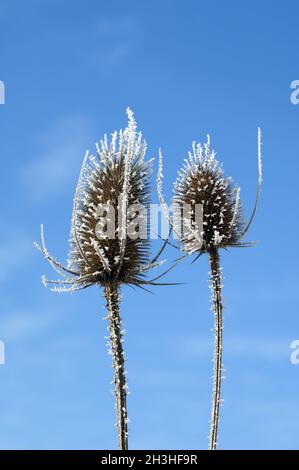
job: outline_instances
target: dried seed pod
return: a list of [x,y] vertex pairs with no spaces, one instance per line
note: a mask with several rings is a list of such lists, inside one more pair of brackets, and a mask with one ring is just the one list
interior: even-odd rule
[[[127,284],[138,286],[143,284],[154,285],[156,279],[146,280],[145,275],[148,270],[163,263],[157,260],[162,251],[150,260],[150,241],[148,235],[148,224],[147,211],[150,201],[150,175],[152,171],[152,160],[145,161],[146,145],[141,133],[136,131],[136,124],[132,111],[128,108],[129,125],[124,131],[114,132],[109,143],[106,135],[97,147],[97,155],[91,155],[87,152],[83,162],[75,196],[71,229],[70,250],[68,264],[66,268],[48,253],[44,239],[43,226],[41,230],[42,246],[36,245],[43,253],[50,263],[65,279],[54,281],[43,278],[44,285],[54,285],[53,290],[58,292],[73,291],[98,284],[104,287],[111,284]],[[138,213],[135,224],[136,213]]]
[[244,218],[239,196],[239,188],[234,187],[231,178],[225,178],[223,171],[218,161],[216,160],[214,151],[210,149],[210,138],[202,149],[201,143],[197,145],[193,144],[193,153],[189,152],[189,157],[186,161],[174,186],[174,192],[173,203],[177,208],[189,207],[189,215],[191,224],[195,224],[196,206],[202,208],[200,232],[195,229],[187,231],[187,235],[183,232],[181,241],[186,252],[207,252],[214,248],[221,248],[231,246],[238,246],[241,242],[241,235],[244,228]]
[[[150,199],[150,185],[151,161],[145,161],[146,144],[142,139],[141,133],[136,134],[136,124],[132,113],[129,109],[129,126],[124,132],[114,133],[110,145],[105,137],[97,148],[97,156],[87,156],[82,171],[78,189],[75,199],[71,239],[70,263],[81,276],[85,276],[85,282],[99,283],[104,286],[112,282],[131,284],[136,285],[142,282],[142,269],[150,263],[150,243],[145,232],[145,238],[139,237],[130,237],[126,232],[133,218],[126,210],[138,205],[147,211]],[[146,213],[138,215],[139,219],[146,231],[147,224]]]
[[[216,158],[215,152],[211,149],[210,136],[203,148],[201,144],[193,143],[193,147],[184,164],[174,185],[173,207],[174,211],[174,219],[167,218],[173,227],[176,235],[182,244],[182,248],[188,255],[196,252],[200,254],[219,248],[252,246],[250,242],[244,242],[243,237],[248,230],[255,214],[261,187],[261,160],[260,149],[258,159],[259,179],[255,207],[252,215],[247,225],[245,224],[244,213],[240,199],[240,189],[234,185],[231,177],[225,177],[222,167]],[[162,207],[166,206],[162,192],[162,155],[160,151],[160,160],[158,176],[158,193]],[[176,218],[181,224],[180,230],[177,229]],[[261,136],[259,129],[259,150]]]

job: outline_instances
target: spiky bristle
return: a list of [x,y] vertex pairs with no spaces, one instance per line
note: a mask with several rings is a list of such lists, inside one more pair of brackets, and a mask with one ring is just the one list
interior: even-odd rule
[[[188,215],[192,223],[195,224],[196,207],[202,207],[202,218],[200,227],[192,229],[187,235],[182,234],[181,241],[186,252],[207,252],[215,248],[222,248],[232,246],[238,246],[244,225],[243,212],[239,196],[240,190],[234,186],[231,178],[226,178],[220,165],[210,147],[210,141],[209,136],[203,150],[201,144],[193,145],[193,152],[189,154],[175,184],[173,202],[176,208],[189,207]],[[194,249],[197,245],[199,248]]]

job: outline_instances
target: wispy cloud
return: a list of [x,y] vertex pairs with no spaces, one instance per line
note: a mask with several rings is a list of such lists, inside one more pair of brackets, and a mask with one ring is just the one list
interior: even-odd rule
[[109,46],[103,47],[102,46],[97,50],[92,53],[90,60],[93,66],[95,66],[99,69],[100,68],[102,72],[106,73],[118,66],[122,65],[130,56],[130,48],[129,44],[125,43],[119,43],[112,45],[111,43]]
[[128,16],[124,16],[118,18],[114,17],[110,17],[100,18],[96,26],[96,33],[103,35],[116,35],[120,36],[126,34],[130,34],[130,33],[138,31],[139,27],[139,24],[136,18]]
[[167,369],[155,370],[147,368],[144,370],[140,366],[138,373],[135,374],[136,380],[139,385],[152,387],[162,389],[173,387],[178,390],[188,382],[189,385],[198,384],[198,378],[194,376],[193,371],[184,371],[184,375],[180,370]]
[[43,306],[41,305],[39,309],[22,310],[9,312],[2,312],[1,325],[1,338],[5,342],[18,342],[34,338],[46,332],[52,327],[59,323],[66,312],[60,308],[57,311],[57,306],[51,308],[51,305]]
[[138,22],[135,17],[124,16],[124,17],[115,18],[108,17],[99,19],[95,26],[94,43],[94,48],[90,56],[91,64],[103,73],[106,74],[125,63],[130,57],[136,46],[136,37],[140,32],[140,27]]
[[230,409],[230,413],[226,413],[226,422],[233,429],[239,428],[239,434],[227,433],[224,437],[224,448],[229,449],[298,449],[298,420],[299,416],[298,409],[297,400],[290,397],[286,399],[274,397],[270,394],[262,400],[243,398],[239,395],[235,396],[233,404]]
[[17,227],[15,230],[11,230],[10,239],[2,240],[0,246],[0,282],[5,282],[13,276],[14,272],[18,270],[20,266],[24,265],[25,261],[31,256],[33,252],[32,241],[25,236],[21,236]]
[[37,151],[38,155],[30,162],[25,165],[21,172],[21,179],[31,199],[37,201],[42,198],[53,197],[63,190],[68,184],[74,180],[79,171],[80,165],[85,151],[89,146],[91,138],[91,133],[90,126],[86,119],[80,116],[62,118],[44,132],[37,144],[38,149]]
[[[290,356],[290,351],[290,339],[276,338],[248,337],[225,337],[225,354],[228,356],[242,357],[241,356],[261,358],[267,360],[275,360]],[[180,352],[185,355],[192,357],[204,358],[211,354],[213,347],[213,338],[207,338],[196,336],[180,339],[181,348]]]
[[1,336],[5,341],[17,341],[27,339],[40,333],[48,329],[53,322],[53,318],[48,315],[44,316],[42,312],[37,313],[27,312],[16,312],[6,316],[6,318],[2,319],[1,326]]

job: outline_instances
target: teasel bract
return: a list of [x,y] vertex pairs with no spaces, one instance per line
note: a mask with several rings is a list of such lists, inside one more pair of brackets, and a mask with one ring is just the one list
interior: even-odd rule
[[141,133],[136,130],[136,122],[132,111],[127,108],[128,126],[124,131],[113,132],[110,142],[106,136],[96,146],[96,155],[91,155],[87,152],[83,162],[75,195],[71,227],[70,250],[67,266],[64,266],[49,253],[45,243],[43,226],[41,226],[41,245],[35,244],[55,270],[61,275],[62,279],[49,281],[44,275],[42,279],[45,286],[51,286],[54,292],[73,292],[95,285],[103,287],[107,307],[110,338],[110,352],[113,358],[115,394],[116,399],[118,442],[119,449],[124,450],[128,449],[127,385],[126,378],[122,323],[120,315],[120,288],[122,284],[143,288],[147,286],[159,284],[158,280],[165,272],[150,280],[145,279],[147,272],[152,268],[160,266],[164,261],[158,261],[166,245],[165,243],[153,259],[150,258],[150,241],[146,233],[138,237],[138,228],[146,232],[148,228],[146,213],[139,214],[139,224],[135,227],[137,231],[135,235],[129,234],[129,227],[140,207],[147,210],[150,202],[150,176],[152,169],[152,160],[145,160],[146,144]]
[[222,373],[223,369],[222,362],[222,334],[223,324],[222,313],[223,309],[222,296],[222,281],[219,250],[234,247],[243,247],[254,246],[253,242],[242,241],[250,227],[255,215],[261,190],[262,178],[261,132],[258,127],[258,183],[255,204],[249,222],[245,222],[244,213],[240,198],[240,188],[235,186],[231,178],[225,177],[222,167],[216,158],[216,154],[211,148],[210,136],[204,146],[194,143],[174,185],[173,206],[173,216],[170,217],[163,195],[162,185],[163,171],[162,155],[160,150],[159,168],[157,180],[157,187],[160,203],[165,216],[181,244],[180,248],[186,255],[195,255],[194,261],[204,254],[208,254],[210,265],[210,284],[214,317],[214,362],[212,406],[209,441],[209,450],[216,450],[217,446],[219,415],[221,396]]

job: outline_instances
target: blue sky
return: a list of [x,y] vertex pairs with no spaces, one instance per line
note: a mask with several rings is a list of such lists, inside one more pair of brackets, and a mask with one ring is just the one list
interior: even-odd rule
[[[35,0],[2,0],[0,7],[0,78],[6,86],[6,104],[0,106],[1,203],[0,258],[0,340],[5,342],[6,364],[0,366],[0,449],[103,449],[116,447],[112,387],[112,367],[106,349],[103,293],[96,287],[75,295],[54,295],[40,284],[40,274],[52,275],[51,270],[31,243],[39,238],[39,224],[44,222],[50,250],[63,261],[66,257],[73,195],[84,152],[103,135],[126,125],[125,108],[130,105],[149,145],[148,157],[155,156],[160,145],[165,157],[165,194],[170,199],[172,183],[194,139],[202,142],[208,132],[227,173],[239,184],[248,215],[253,205],[257,179],[256,150],[257,125],[263,131],[264,183],[261,203],[248,239],[259,240],[257,247],[222,253],[224,273],[224,361],[226,372],[220,428],[219,449],[299,449],[298,366],[290,364],[290,343],[299,337],[298,305],[297,202],[299,141],[298,137],[299,107],[290,103],[290,83],[298,78],[298,1],[175,1],[127,2]],[[187,283],[180,287],[155,288],[154,295],[123,289],[122,313],[127,333],[125,343],[129,385],[130,449],[206,449],[210,411],[213,314],[209,311],[208,262],[204,257],[196,264],[184,263],[167,279]],[[169,250],[167,256],[177,255]]]

